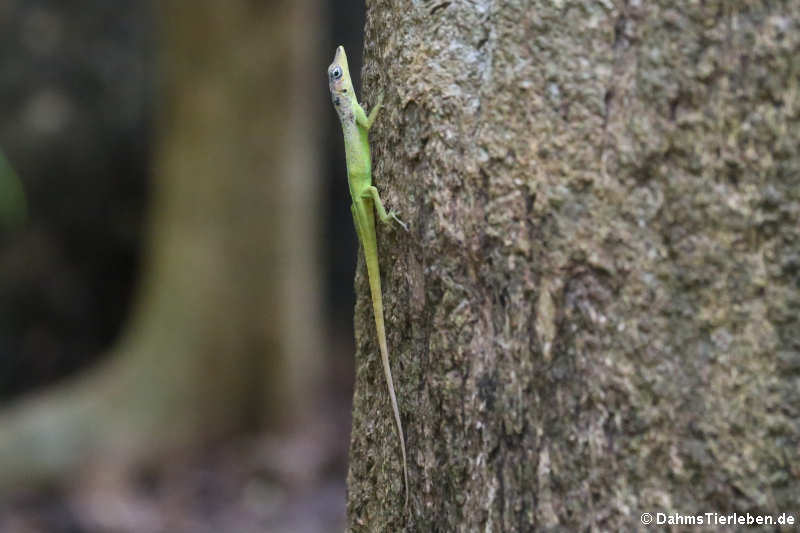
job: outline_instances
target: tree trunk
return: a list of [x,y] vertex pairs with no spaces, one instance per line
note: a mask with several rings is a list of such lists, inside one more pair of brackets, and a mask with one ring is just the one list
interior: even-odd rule
[[168,448],[195,444],[263,423],[277,424],[305,412],[318,372],[318,306],[314,267],[315,139],[307,133],[315,104],[309,93],[310,45],[290,30],[299,22],[313,24],[312,2],[276,2],[258,7],[251,2],[205,0],[188,5],[175,1],[158,3],[162,31],[162,77],[154,207],[150,222],[151,244],[139,297],[126,332],[106,364],[88,375],[6,410],[0,417],[0,487],[58,479],[78,466],[94,461],[139,459]]
[[411,233],[378,231],[389,347],[409,457],[410,505],[404,512],[401,460],[376,344],[363,263],[356,281],[357,374],[350,459],[348,515],[353,531],[522,531],[557,528],[573,531],[638,529],[642,513],[777,513],[795,510],[800,487],[800,289],[800,83],[800,9],[796,2],[477,1],[394,6],[386,1],[369,3],[364,77],[368,104],[382,88],[386,103],[372,134],[375,180],[384,200],[411,224]]

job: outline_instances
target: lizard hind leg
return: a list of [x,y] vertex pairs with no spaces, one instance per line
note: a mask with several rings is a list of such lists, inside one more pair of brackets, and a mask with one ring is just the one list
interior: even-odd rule
[[394,211],[387,212],[380,198],[379,192],[375,186],[370,186],[364,190],[363,197],[373,200],[379,219],[384,223],[390,223],[393,221],[397,222],[407,233],[408,231],[408,226],[403,222],[402,222]]

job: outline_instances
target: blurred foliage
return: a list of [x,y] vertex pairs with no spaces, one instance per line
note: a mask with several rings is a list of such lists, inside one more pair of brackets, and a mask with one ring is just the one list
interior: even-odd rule
[[25,195],[22,185],[17,175],[1,150],[0,150],[0,228],[7,229],[17,227],[23,223],[25,219],[27,209]]
[[[150,121],[154,81],[154,25],[148,2],[80,0],[65,2],[54,0],[0,0],[0,146],[19,180],[3,169],[0,174],[0,401],[52,381],[94,361],[113,342],[125,317],[135,285],[147,195],[151,139]],[[26,221],[12,232],[4,223],[18,220],[21,207]],[[24,189],[24,204],[13,198]]]

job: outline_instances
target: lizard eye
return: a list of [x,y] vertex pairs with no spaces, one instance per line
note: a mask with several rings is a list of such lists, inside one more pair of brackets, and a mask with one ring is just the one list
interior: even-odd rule
[[337,66],[332,69],[331,74],[332,78],[336,80],[340,79],[342,76],[342,72],[341,67]]

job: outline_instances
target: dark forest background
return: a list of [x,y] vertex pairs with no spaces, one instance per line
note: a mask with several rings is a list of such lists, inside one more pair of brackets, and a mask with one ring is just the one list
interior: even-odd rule
[[[7,400],[68,375],[91,363],[114,341],[126,316],[140,267],[152,164],[154,96],[157,73],[154,62],[157,22],[147,2],[42,1],[28,2],[9,0],[0,5],[0,146],[23,183],[29,209],[26,224],[1,229],[0,257],[0,400]],[[332,113],[316,117],[324,131],[326,165],[320,183],[323,198],[322,237],[326,317],[346,359],[352,355],[352,313],[356,242],[351,225],[340,129]],[[360,72],[364,6],[360,1],[329,2],[330,29],[319,55],[332,58],[335,45],[346,45],[356,86]],[[324,72],[320,73],[319,98],[328,99]]]
[[[6,222],[0,228],[0,405],[8,407],[96,366],[118,339],[134,304],[147,252],[148,215],[152,206],[155,143],[161,78],[157,65],[160,21],[150,2],[121,1],[111,3],[83,0],[69,2],[0,0],[0,149],[23,186],[25,219]],[[291,32],[315,32],[316,63],[320,65],[316,95],[324,112],[314,118],[324,145],[318,185],[320,193],[318,272],[322,275],[325,350],[320,354],[336,372],[325,392],[327,404],[336,406],[337,420],[349,423],[353,376],[353,273],[356,266],[356,242],[349,211],[340,128],[329,108],[325,69],[337,44],[346,45],[356,79],[360,72],[364,7],[360,1],[328,2],[316,23],[298,24]],[[241,506],[241,473],[262,447],[247,443],[241,447],[196,450],[180,461],[170,461],[171,469],[152,471],[144,479],[145,492],[188,493],[188,504],[169,504],[188,516],[233,515],[245,521],[248,513],[228,511],[224,501]],[[87,490],[77,479],[54,488],[18,491],[0,500],[0,531],[102,531],[111,526],[92,524],[80,493]],[[301,497],[297,505],[284,509],[286,528],[339,529],[344,518],[344,477],[349,424],[334,433],[334,443],[322,443],[335,451],[329,470],[330,488]],[[207,521],[247,530],[247,525],[222,519]],[[136,520],[125,522],[131,530],[147,531],[146,520],[138,528]],[[224,502],[213,505],[198,504],[206,499]],[[313,463],[315,455],[307,452],[302,459]],[[134,498],[124,499],[128,515]],[[186,531],[203,530],[186,525]]]

